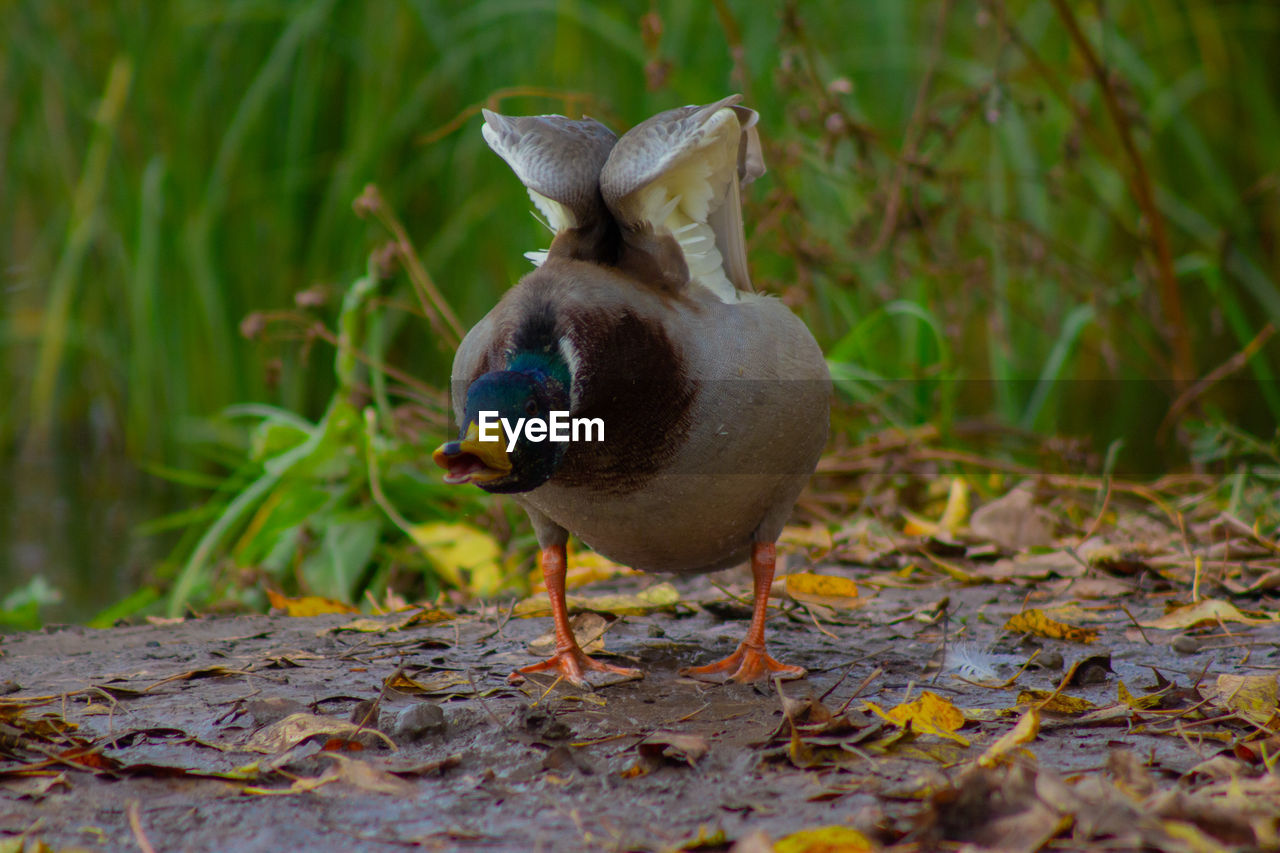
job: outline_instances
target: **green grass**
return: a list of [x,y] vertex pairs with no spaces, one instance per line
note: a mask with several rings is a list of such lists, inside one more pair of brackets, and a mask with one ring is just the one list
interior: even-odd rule
[[[621,130],[657,111],[742,90],[759,111],[770,171],[748,194],[748,227],[756,282],[791,303],[809,321],[862,416],[854,431],[981,416],[1043,432],[1085,435],[1098,449],[1124,439],[1116,470],[1152,474],[1190,459],[1190,448],[1151,439],[1185,382],[1210,373],[1280,320],[1280,82],[1273,72],[1280,6],[1269,0],[1122,0],[1084,5],[1041,0],[972,2],[709,3],[480,0],[476,3],[241,0],[52,4],[21,0],[0,5],[0,387],[0,448],[101,432],[144,465],[190,470],[241,470],[245,422],[205,420],[233,403],[265,402],[319,425],[339,384],[314,323],[336,324],[342,295],[387,233],[352,214],[351,202],[372,182],[402,219],[429,273],[465,326],[477,320],[528,267],[520,253],[546,243],[522,189],[478,135],[481,104],[513,113],[585,111]],[[1274,337],[1182,412],[1268,437],[1280,416],[1280,345]],[[452,352],[424,319],[397,309],[369,322],[366,355],[442,388]],[[329,299],[246,340],[239,323],[253,312],[292,312],[298,293]],[[385,423],[410,388],[372,372],[368,392]],[[382,289],[379,304],[418,305],[403,273]]]

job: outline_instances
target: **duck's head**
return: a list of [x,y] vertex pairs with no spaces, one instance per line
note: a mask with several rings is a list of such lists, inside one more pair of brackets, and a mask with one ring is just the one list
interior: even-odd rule
[[[542,441],[531,441],[527,427],[532,420],[547,423],[552,410],[569,410],[569,399],[563,383],[555,377],[538,370],[509,370],[486,373],[476,379],[467,390],[464,415],[457,440],[446,442],[433,452],[433,461],[445,470],[445,481],[453,484],[474,483],[489,492],[512,493],[529,491],[545,483],[555,472],[567,448],[567,442],[551,441],[548,429],[541,429]],[[517,434],[514,443],[508,426]]]

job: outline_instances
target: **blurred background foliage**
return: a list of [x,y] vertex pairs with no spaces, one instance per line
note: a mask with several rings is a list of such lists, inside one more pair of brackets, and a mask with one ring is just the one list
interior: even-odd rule
[[[519,184],[481,142],[478,111],[588,113],[621,131],[657,111],[741,91],[759,112],[770,172],[748,192],[748,229],[757,286],[781,295],[814,329],[842,386],[839,445],[879,430],[931,424],[955,442],[975,419],[1001,431],[1080,439],[1079,469],[1097,469],[1108,445],[1117,471],[1141,477],[1202,464],[1276,486],[1280,296],[1280,80],[1274,71],[1280,8],[1273,0],[941,0],[857,2],[486,0],[471,3],[238,0],[76,3],[0,2],[0,372],[0,585],[15,625],[65,592],[64,613],[106,620],[147,607],[227,600],[256,607],[264,585],[349,599],[390,587],[426,595],[449,585],[489,593],[519,572],[531,544],[511,508],[439,486],[425,453],[447,428],[442,396],[451,357],[449,312],[469,327],[528,269],[521,252],[547,243]],[[433,566],[430,550],[462,515],[493,535]],[[380,188],[357,217],[351,206],[369,184]]]

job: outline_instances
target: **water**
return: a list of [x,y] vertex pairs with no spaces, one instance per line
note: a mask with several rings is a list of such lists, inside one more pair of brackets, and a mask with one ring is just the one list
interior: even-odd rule
[[171,542],[136,535],[135,526],[173,510],[171,489],[141,471],[120,452],[69,443],[42,448],[14,448],[7,457],[0,457],[0,601],[40,576],[59,594],[59,602],[41,607],[40,614],[43,623],[84,622],[136,589],[154,569]]

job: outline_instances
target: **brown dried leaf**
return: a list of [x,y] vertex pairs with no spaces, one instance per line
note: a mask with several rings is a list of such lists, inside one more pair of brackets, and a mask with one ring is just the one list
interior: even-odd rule
[[1019,551],[1033,547],[1050,545],[1053,541],[1054,519],[1046,510],[1035,505],[1033,493],[1026,486],[1018,486],[1002,497],[983,506],[974,512],[970,524],[970,530],[979,537],[990,540],[1011,551]]
[[686,763],[693,765],[709,752],[709,743],[703,736],[663,731],[658,731],[648,736],[636,746],[637,751],[645,759],[655,763],[667,760]]
[[[581,649],[588,654],[605,651],[604,635],[611,623],[608,619],[595,612],[587,611],[572,616],[570,627]],[[547,655],[554,651],[556,639],[554,631],[550,631],[534,639],[528,645],[529,652],[534,655]]]
[[415,695],[424,695],[450,693],[473,693],[474,688],[467,673],[449,670],[444,670],[428,676],[411,676],[402,670],[397,672],[385,682],[387,688],[404,694]]
[[408,797],[416,793],[414,785],[383,769],[376,767],[368,762],[332,752],[324,752],[323,757],[336,761],[337,765],[324,773],[323,776],[335,776],[338,781],[367,792],[388,794],[393,796]]
[[344,720],[303,712],[290,715],[256,732],[244,745],[245,750],[270,754],[281,753],[314,736],[321,735],[332,737],[351,738],[361,731],[380,737],[394,748],[393,744],[377,731],[366,728],[361,730],[357,725]]

